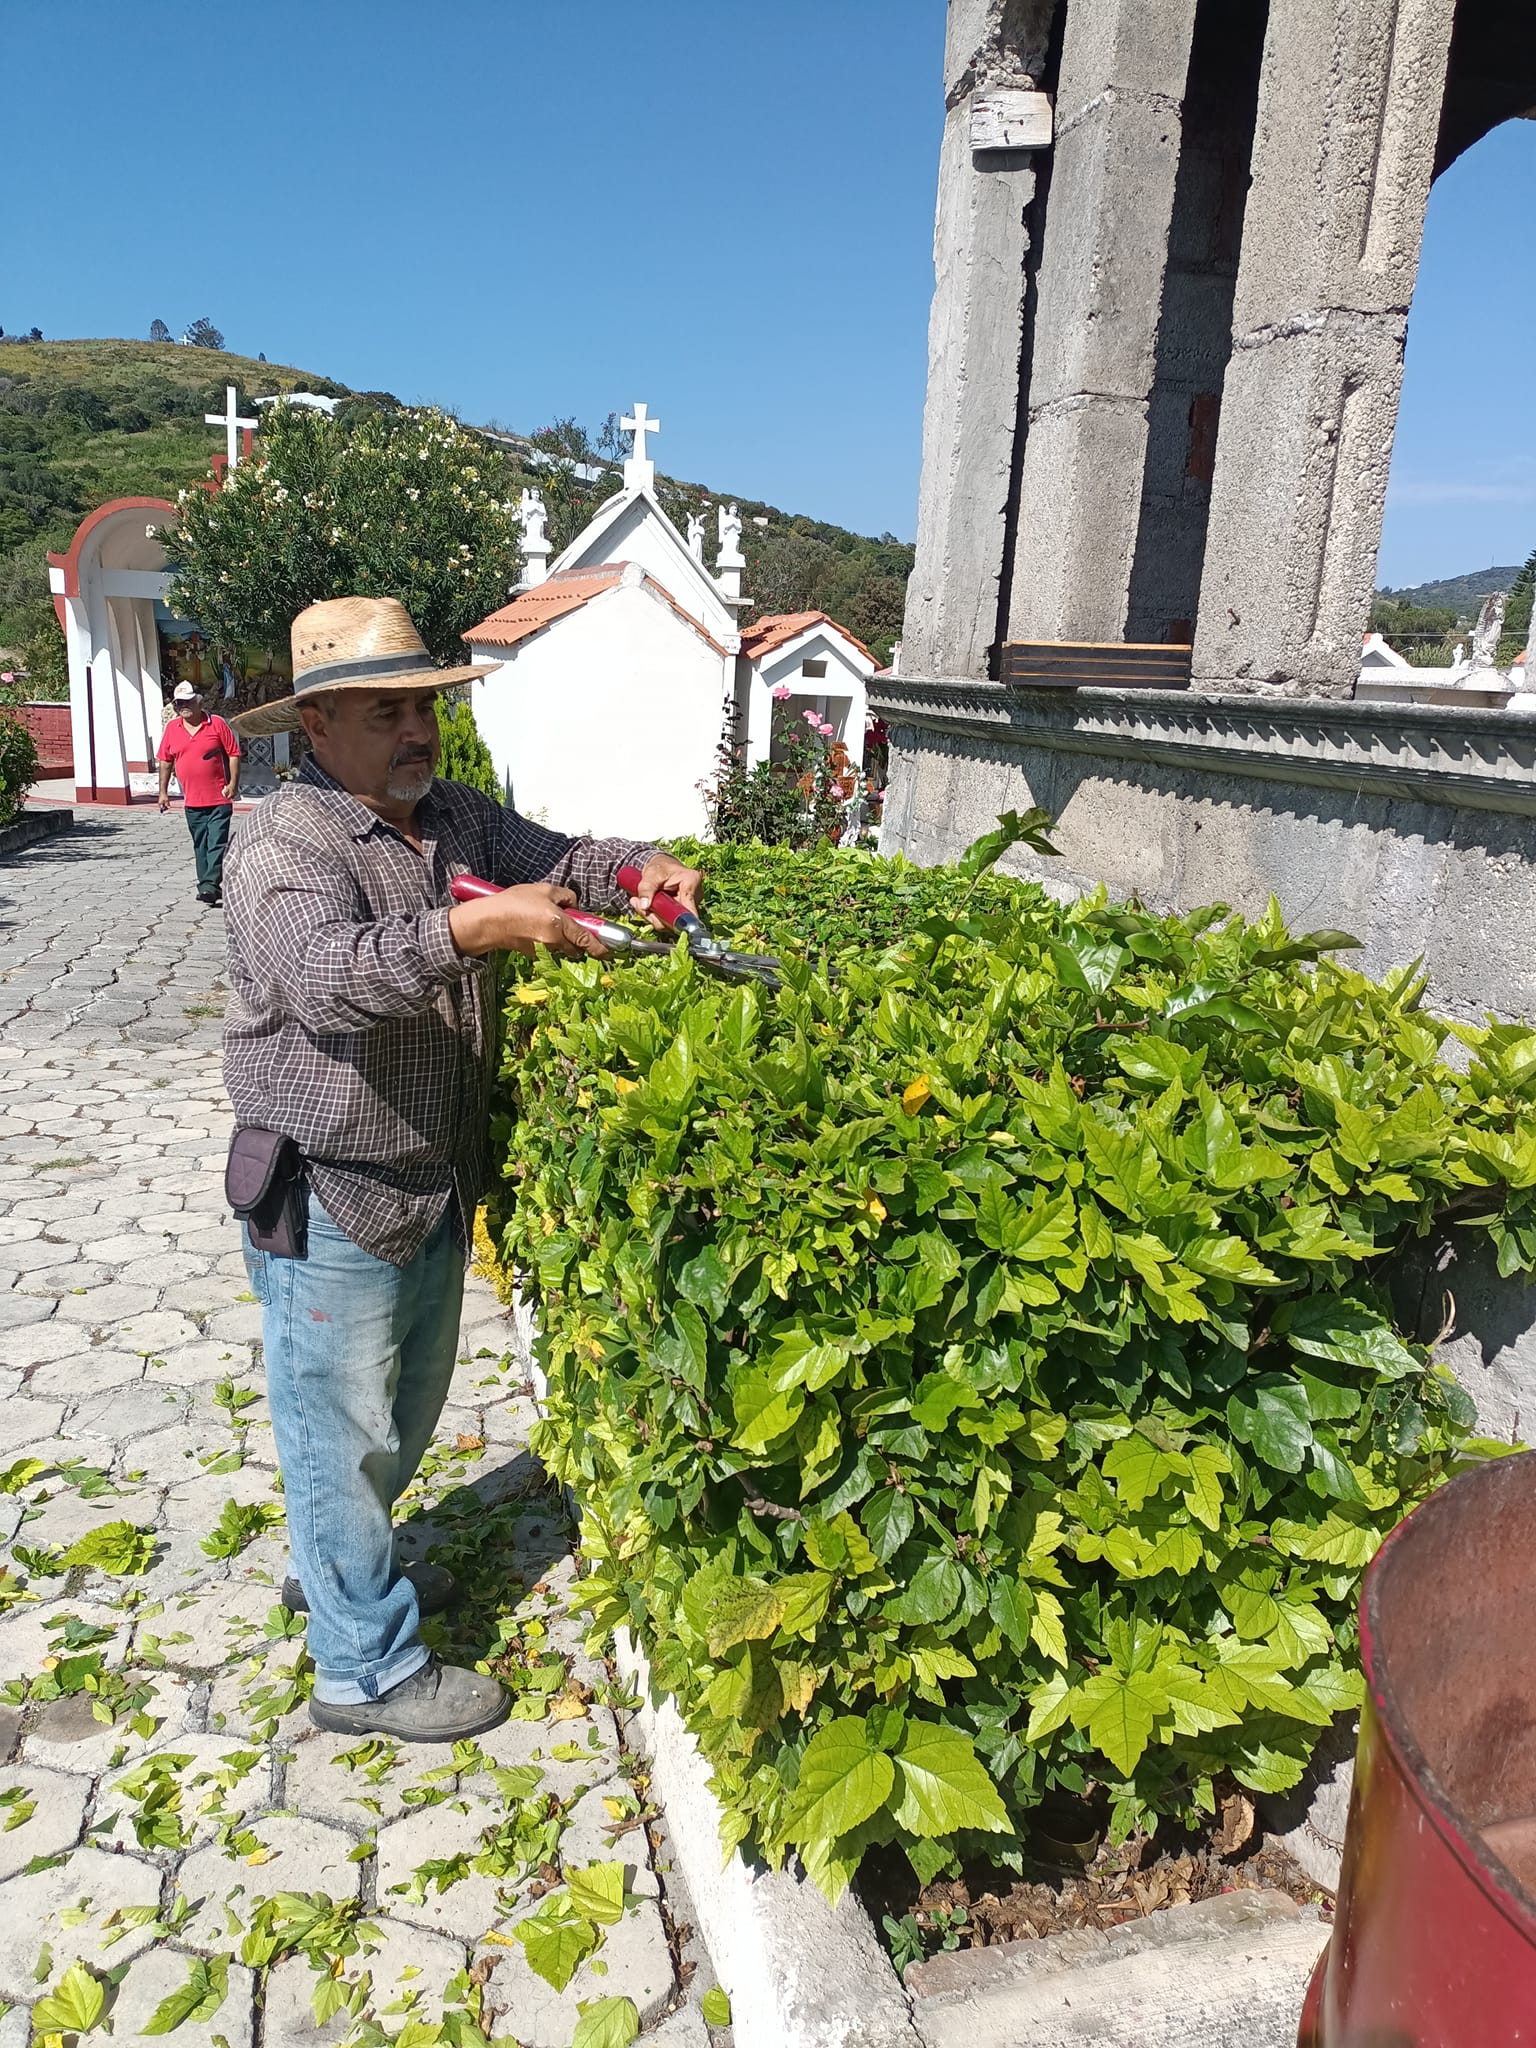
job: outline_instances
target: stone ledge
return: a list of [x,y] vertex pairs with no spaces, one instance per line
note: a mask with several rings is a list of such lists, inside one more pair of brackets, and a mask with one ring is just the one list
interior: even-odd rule
[[616,1636],[615,1663],[643,1700],[625,1733],[637,1739],[651,1762],[652,1780],[710,1958],[731,2000],[736,2048],[922,2048],[923,2037],[913,2026],[908,2000],[864,1910],[849,1891],[834,1910],[808,1880],[750,1868],[737,1851],[721,1863],[722,1810],[709,1785],[710,1769],[671,1699],[650,1700],[650,1671],[643,1652],[626,1631]]
[[1313,1913],[1276,1892],[1233,1892],[1200,1904],[1164,1910],[1106,1933],[1088,1932],[1010,1943],[935,1959],[909,1972],[918,2027],[932,2048],[1144,2048],[1293,2048],[1306,1984],[1330,1931]]
[[1215,771],[1227,776],[1382,794],[1411,801],[1536,816],[1536,717],[1493,709],[1364,703],[1183,690],[1088,687],[1069,691],[985,682],[877,678],[870,683],[869,710],[901,733],[984,740],[1009,749],[1043,749]]
[[32,810],[24,811],[8,825],[0,826],[0,859],[19,853],[28,846],[71,829],[74,823],[74,812],[69,809],[50,809],[41,811]]

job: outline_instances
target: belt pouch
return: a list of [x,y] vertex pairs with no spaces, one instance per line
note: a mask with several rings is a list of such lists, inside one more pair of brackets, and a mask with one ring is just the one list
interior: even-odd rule
[[226,1166],[224,1194],[233,1212],[245,1225],[253,1248],[277,1257],[304,1259],[307,1255],[307,1191],[303,1155],[291,1137],[256,1127],[239,1128],[232,1137]]

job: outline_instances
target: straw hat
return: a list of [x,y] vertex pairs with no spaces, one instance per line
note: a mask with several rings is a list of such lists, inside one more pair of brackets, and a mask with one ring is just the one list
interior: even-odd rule
[[300,726],[299,709],[306,697],[340,689],[444,689],[490,673],[494,664],[469,664],[446,670],[435,666],[404,605],[396,598],[346,597],[313,604],[296,616],[290,628],[294,694],[237,715],[231,722],[242,735],[257,736],[295,730]]

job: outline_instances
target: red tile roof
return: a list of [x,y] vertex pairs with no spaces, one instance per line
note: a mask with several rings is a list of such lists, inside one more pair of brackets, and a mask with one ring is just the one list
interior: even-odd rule
[[637,565],[617,561],[559,573],[517,597],[461,636],[469,644],[510,648],[533,636],[557,619],[576,610],[621,583],[627,570],[635,570],[638,583],[663,602],[723,658],[727,650],[654,577],[638,572]]
[[865,645],[823,611],[807,611],[792,614],[768,615],[760,618],[742,632],[741,653],[752,660],[758,661],[818,625],[825,625],[873,662],[874,657]]
[[555,576],[516,597],[462,636],[468,643],[510,647],[544,628],[557,618],[575,610],[620,582],[624,564],[603,564],[590,569],[566,572]]

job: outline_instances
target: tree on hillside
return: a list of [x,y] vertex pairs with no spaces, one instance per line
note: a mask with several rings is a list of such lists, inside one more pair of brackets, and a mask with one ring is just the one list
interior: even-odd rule
[[211,350],[223,350],[225,337],[205,316],[192,321],[183,338],[188,345]]
[[1532,550],[1510,587],[1498,657],[1499,664],[1507,668],[1528,645],[1531,635],[1533,600],[1536,596],[1536,550]]
[[148,338],[151,343],[169,343],[172,339],[171,330],[163,320],[157,318],[151,324]]
[[466,658],[460,634],[503,603],[519,571],[516,473],[503,454],[434,409],[366,412],[351,424],[299,407],[278,406],[264,419],[252,459],[227,472],[220,488],[181,491],[178,523],[163,534],[173,578],[173,603],[228,651],[246,644],[285,651],[292,618],[311,602],[349,594],[397,596],[408,608],[435,660],[450,665]]

